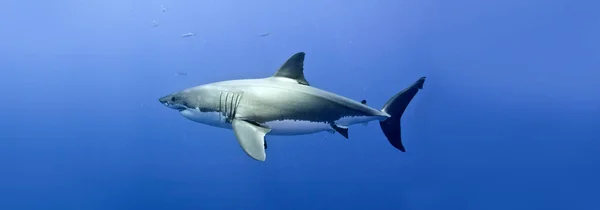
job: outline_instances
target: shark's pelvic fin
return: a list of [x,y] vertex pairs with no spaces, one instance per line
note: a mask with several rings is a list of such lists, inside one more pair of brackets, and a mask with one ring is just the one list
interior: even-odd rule
[[267,133],[270,132],[270,129],[262,127],[246,121],[237,119],[232,119],[232,127],[237,139],[239,144],[246,153],[248,155],[254,159],[260,161],[265,161],[266,157],[265,148],[266,146],[264,138]]
[[344,126],[339,126],[333,123],[330,124],[330,125],[335,131],[339,133],[347,139],[349,138],[348,135],[348,128]]
[[290,57],[278,70],[273,77],[282,77],[291,79],[296,80],[299,84],[308,85],[309,85],[308,81],[305,78],[303,71],[303,65],[305,56],[305,52],[298,52]]

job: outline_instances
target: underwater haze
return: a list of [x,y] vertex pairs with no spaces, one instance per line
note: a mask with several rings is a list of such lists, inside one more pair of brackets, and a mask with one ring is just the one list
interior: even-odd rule
[[[599,2],[580,0],[456,0],[313,0],[307,1],[243,0],[85,0],[29,1],[6,0],[0,15],[0,70],[0,206],[1,210],[58,209],[62,210],[179,209],[351,209],[435,210],[444,209],[477,210],[535,209],[600,210],[600,23]],[[380,109],[390,97],[425,75],[427,80],[402,117],[402,137],[407,152],[401,152],[390,145],[376,122],[349,127],[349,139],[328,132],[299,136],[270,136],[267,162],[254,161],[244,153],[231,130],[216,128],[190,121],[158,102],[159,97],[192,86],[225,80],[270,77],[286,59],[298,52],[307,52],[303,70],[311,85],[358,101],[367,100],[369,106]]]

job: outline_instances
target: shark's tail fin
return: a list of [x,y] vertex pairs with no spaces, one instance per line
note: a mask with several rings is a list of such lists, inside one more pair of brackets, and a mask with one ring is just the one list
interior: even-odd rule
[[405,110],[413,98],[417,93],[419,89],[422,89],[426,77],[422,77],[410,86],[406,88],[389,99],[382,109],[382,111],[390,115],[390,117],[383,121],[380,121],[380,125],[382,130],[390,143],[396,148],[405,153],[405,149],[402,143],[401,132],[401,118]]

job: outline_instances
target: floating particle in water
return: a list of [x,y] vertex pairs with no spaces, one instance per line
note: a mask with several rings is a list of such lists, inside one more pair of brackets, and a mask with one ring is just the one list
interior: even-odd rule
[[186,37],[196,36],[195,35],[195,33],[185,33],[180,36],[185,38]]

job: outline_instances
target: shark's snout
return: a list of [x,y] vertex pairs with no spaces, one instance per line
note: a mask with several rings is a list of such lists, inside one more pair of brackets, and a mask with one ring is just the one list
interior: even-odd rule
[[169,102],[173,100],[170,99],[173,98],[169,95],[170,96],[165,96],[158,99],[160,103],[168,107],[169,107]]
[[169,108],[175,109],[181,111],[181,110],[185,110],[187,108],[186,103],[186,102],[180,99],[182,98],[177,96],[177,95],[172,94],[170,95],[159,98],[159,102]]

